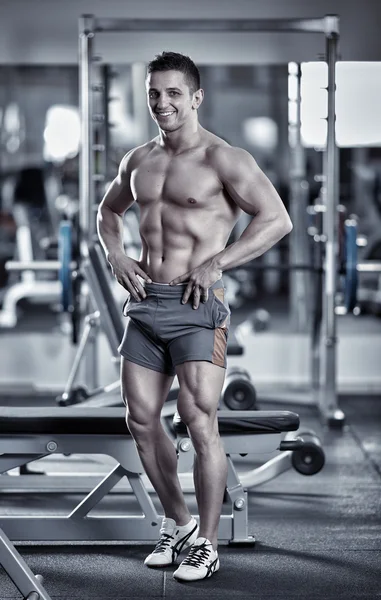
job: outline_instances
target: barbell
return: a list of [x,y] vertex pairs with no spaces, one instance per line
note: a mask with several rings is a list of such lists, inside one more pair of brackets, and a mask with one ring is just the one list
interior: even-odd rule
[[[357,239],[358,233],[357,221],[354,219],[347,219],[343,225],[342,232],[342,238],[340,252],[338,259],[338,290],[342,293],[343,299],[343,303],[347,312],[352,312],[357,305],[358,273],[381,273],[381,262],[372,260],[358,263]],[[282,272],[301,271],[306,271],[317,274],[321,274],[325,271],[324,267],[318,267],[308,263],[288,264],[262,264],[254,261],[242,267],[255,271],[266,270],[264,271],[273,270]]]

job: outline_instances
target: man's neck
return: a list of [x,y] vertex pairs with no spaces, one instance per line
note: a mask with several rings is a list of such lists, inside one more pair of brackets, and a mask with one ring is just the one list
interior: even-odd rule
[[201,127],[198,122],[182,127],[174,132],[166,132],[159,130],[160,145],[166,150],[174,154],[178,154],[198,145],[201,137]]

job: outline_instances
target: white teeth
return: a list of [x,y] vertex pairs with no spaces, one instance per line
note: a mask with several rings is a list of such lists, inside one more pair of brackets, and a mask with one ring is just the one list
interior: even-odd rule
[[168,112],[164,113],[157,113],[160,114],[162,116],[168,116],[174,113],[172,112]]

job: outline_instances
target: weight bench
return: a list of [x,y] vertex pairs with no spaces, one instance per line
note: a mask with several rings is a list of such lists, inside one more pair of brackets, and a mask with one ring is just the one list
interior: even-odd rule
[[[5,473],[9,470],[54,453],[106,454],[115,459],[117,464],[67,516],[0,516],[0,562],[25,597],[32,599],[28,594],[35,593],[34,598],[49,599],[39,580],[29,571],[10,540],[27,541],[156,541],[158,537],[161,520],[142,480],[143,468],[133,440],[127,429],[124,408],[85,408],[81,407],[61,408],[30,407],[26,412],[24,407],[10,408],[1,407],[0,412],[0,472]],[[251,477],[257,473],[256,485],[274,477],[297,463],[291,459],[292,455],[312,444],[299,437],[290,439],[291,433],[299,429],[299,418],[297,414],[285,411],[219,411],[218,416],[220,434],[228,460],[228,473],[226,496],[231,504],[231,514],[220,515],[219,540],[231,543],[254,543],[254,538],[248,532],[248,492],[239,477],[229,454],[266,454],[280,450],[280,455],[251,472]],[[122,516],[89,516],[90,512],[125,476],[140,506],[141,514]],[[179,477],[183,484],[182,474],[192,468],[194,451],[186,428],[176,413],[173,425],[176,437],[173,441],[177,448]],[[320,471],[324,463],[324,454],[320,448],[320,461],[309,474]],[[305,466],[311,465],[311,455]]]

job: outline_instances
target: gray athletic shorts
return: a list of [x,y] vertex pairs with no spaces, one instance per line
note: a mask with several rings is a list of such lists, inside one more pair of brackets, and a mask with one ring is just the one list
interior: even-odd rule
[[186,304],[181,303],[187,283],[174,286],[159,283],[143,284],[147,295],[145,299],[139,302],[130,296],[124,305],[123,314],[129,316],[123,338],[118,350],[123,357],[130,361],[150,369],[172,375],[176,374],[174,367],[188,361],[207,361],[226,369],[227,342],[230,322],[230,310],[226,298],[226,292],[221,278],[209,288],[208,299],[205,303],[201,301],[197,310],[192,308],[192,295]]

